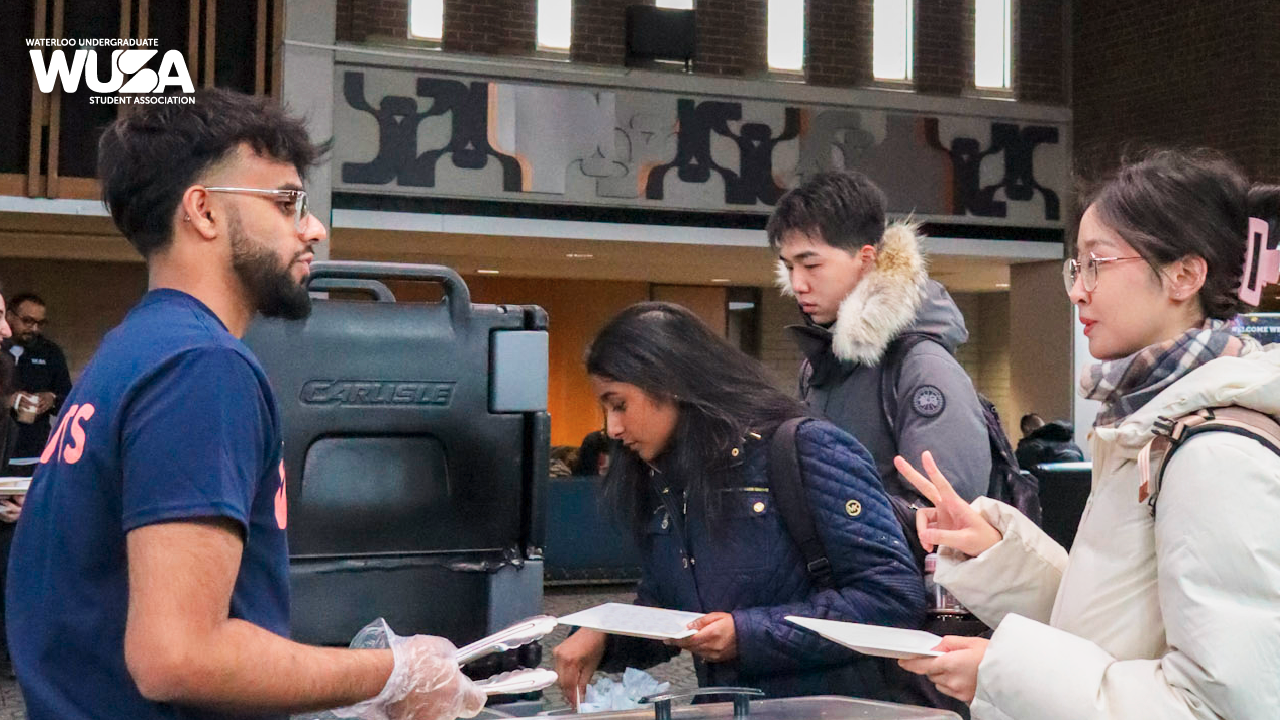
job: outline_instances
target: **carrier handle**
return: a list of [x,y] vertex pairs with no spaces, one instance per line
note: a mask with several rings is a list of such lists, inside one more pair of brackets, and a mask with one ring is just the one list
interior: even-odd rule
[[643,704],[650,703],[654,705],[655,720],[671,720],[672,714],[672,700],[683,699],[706,695],[733,695],[733,715],[735,719],[745,718],[749,713],[749,701],[751,697],[764,697],[764,692],[758,689],[743,687],[704,687],[685,692],[670,693],[644,697],[638,701]]
[[445,298],[453,325],[464,324],[470,318],[471,302],[469,290],[460,275],[452,269],[441,265],[359,261],[317,261],[312,264],[309,286],[317,280],[333,278],[340,279],[375,280],[388,279],[438,282],[444,286]]
[[309,283],[308,290],[313,291],[356,290],[368,292],[378,303],[395,303],[396,299],[393,292],[383,283],[375,280],[371,280],[329,277],[331,278],[313,278]]

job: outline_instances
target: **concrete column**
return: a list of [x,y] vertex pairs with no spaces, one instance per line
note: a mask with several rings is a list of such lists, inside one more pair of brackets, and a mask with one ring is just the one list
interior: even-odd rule
[[1010,266],[1010,292],[1011,412],[1006,421],[1006,429],[1014,443],[1022,436],[1018,424],[1023,413],[1036,412],[1047,420],[1074,419],[1074,384],[1077,363],[1073,354],[1073,310],[1062,287],[1060,260],[1040,262],[1017,263]]
[[[334,76],[334,51],[291,44],[297,42],[332,46],[335,41],[337,0],[285,0],[285,45],[282,51],[282,100],[291,112],[304,117],[313,141],[326,142],[333,134]],[[307,186],[310,209],[332,233],[332,168],[330,158],[326,157],[308,173]],[[316,260],[327,260],[330,255],[330,244],[327,240],[315,247]]]
[[1081,398],[1076,390],[1083,369],[1099,361],[1090,355],[1088,348],[1088,339],[1083,333],[1083,326],[1079,323],[1077,310],[1073,307],[1071,315],[1074,363],[1072,377],[1072,390],[1073,414],[1075,429],[1075,441],[1084,452],[1086,459],[1092,460],[1088,436],[1097,413],[1101,410],[1101,402]]

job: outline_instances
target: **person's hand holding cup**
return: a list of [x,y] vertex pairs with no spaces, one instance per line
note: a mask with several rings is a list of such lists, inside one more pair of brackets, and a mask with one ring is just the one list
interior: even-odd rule
[[40,401],[38,396],[34,394],[22,392],[17,392],[14,396],[13,406],[16,420],[21,423],[28,424],[34,423],[39,415],[39,411]]

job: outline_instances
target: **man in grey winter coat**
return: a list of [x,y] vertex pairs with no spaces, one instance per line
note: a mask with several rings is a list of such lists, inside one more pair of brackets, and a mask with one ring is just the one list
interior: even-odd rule
[[[929,450],[958,493],[968,501],[986,493],[991,469],[991,456],[982,409],[971,380],[953,355],[957,347],[969,338],[963,317],[944,287],[929,278],[918,234],[910,223],[885,224],[885,195],[869,178],[853,172],[819,173],[781,198],[766,227],[771,246],[778,251],[778,282],[784,293],[796,297],[807,324],[790,328],[806,357],[800,372],[800,396],[811,408],[858,438],[874,457],[886,491],[910,501],[921,500],[915,489],[899,477],[892,460],[899,454],[918,466],[922,451]],[[893,373],[889,403],[892,417],[887,417],[881,394],[883,372]]]

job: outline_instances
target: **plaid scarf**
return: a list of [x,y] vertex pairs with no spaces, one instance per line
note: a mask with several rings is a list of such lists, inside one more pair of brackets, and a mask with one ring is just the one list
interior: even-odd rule
[[1209,361],[1222,356],[1238,356],[1257,342],[1249,338],[1243,338],[1230,332],[1225,321],[1210,319],[1200,327],[1190,329],[1172,340],[1152,345],[1126,357],[1089,366],[1080,381],[1080,393],[1083,398],[1101,401],[1104,405],[1094,422],[1095,427],[1116,425],[1178,380]]

